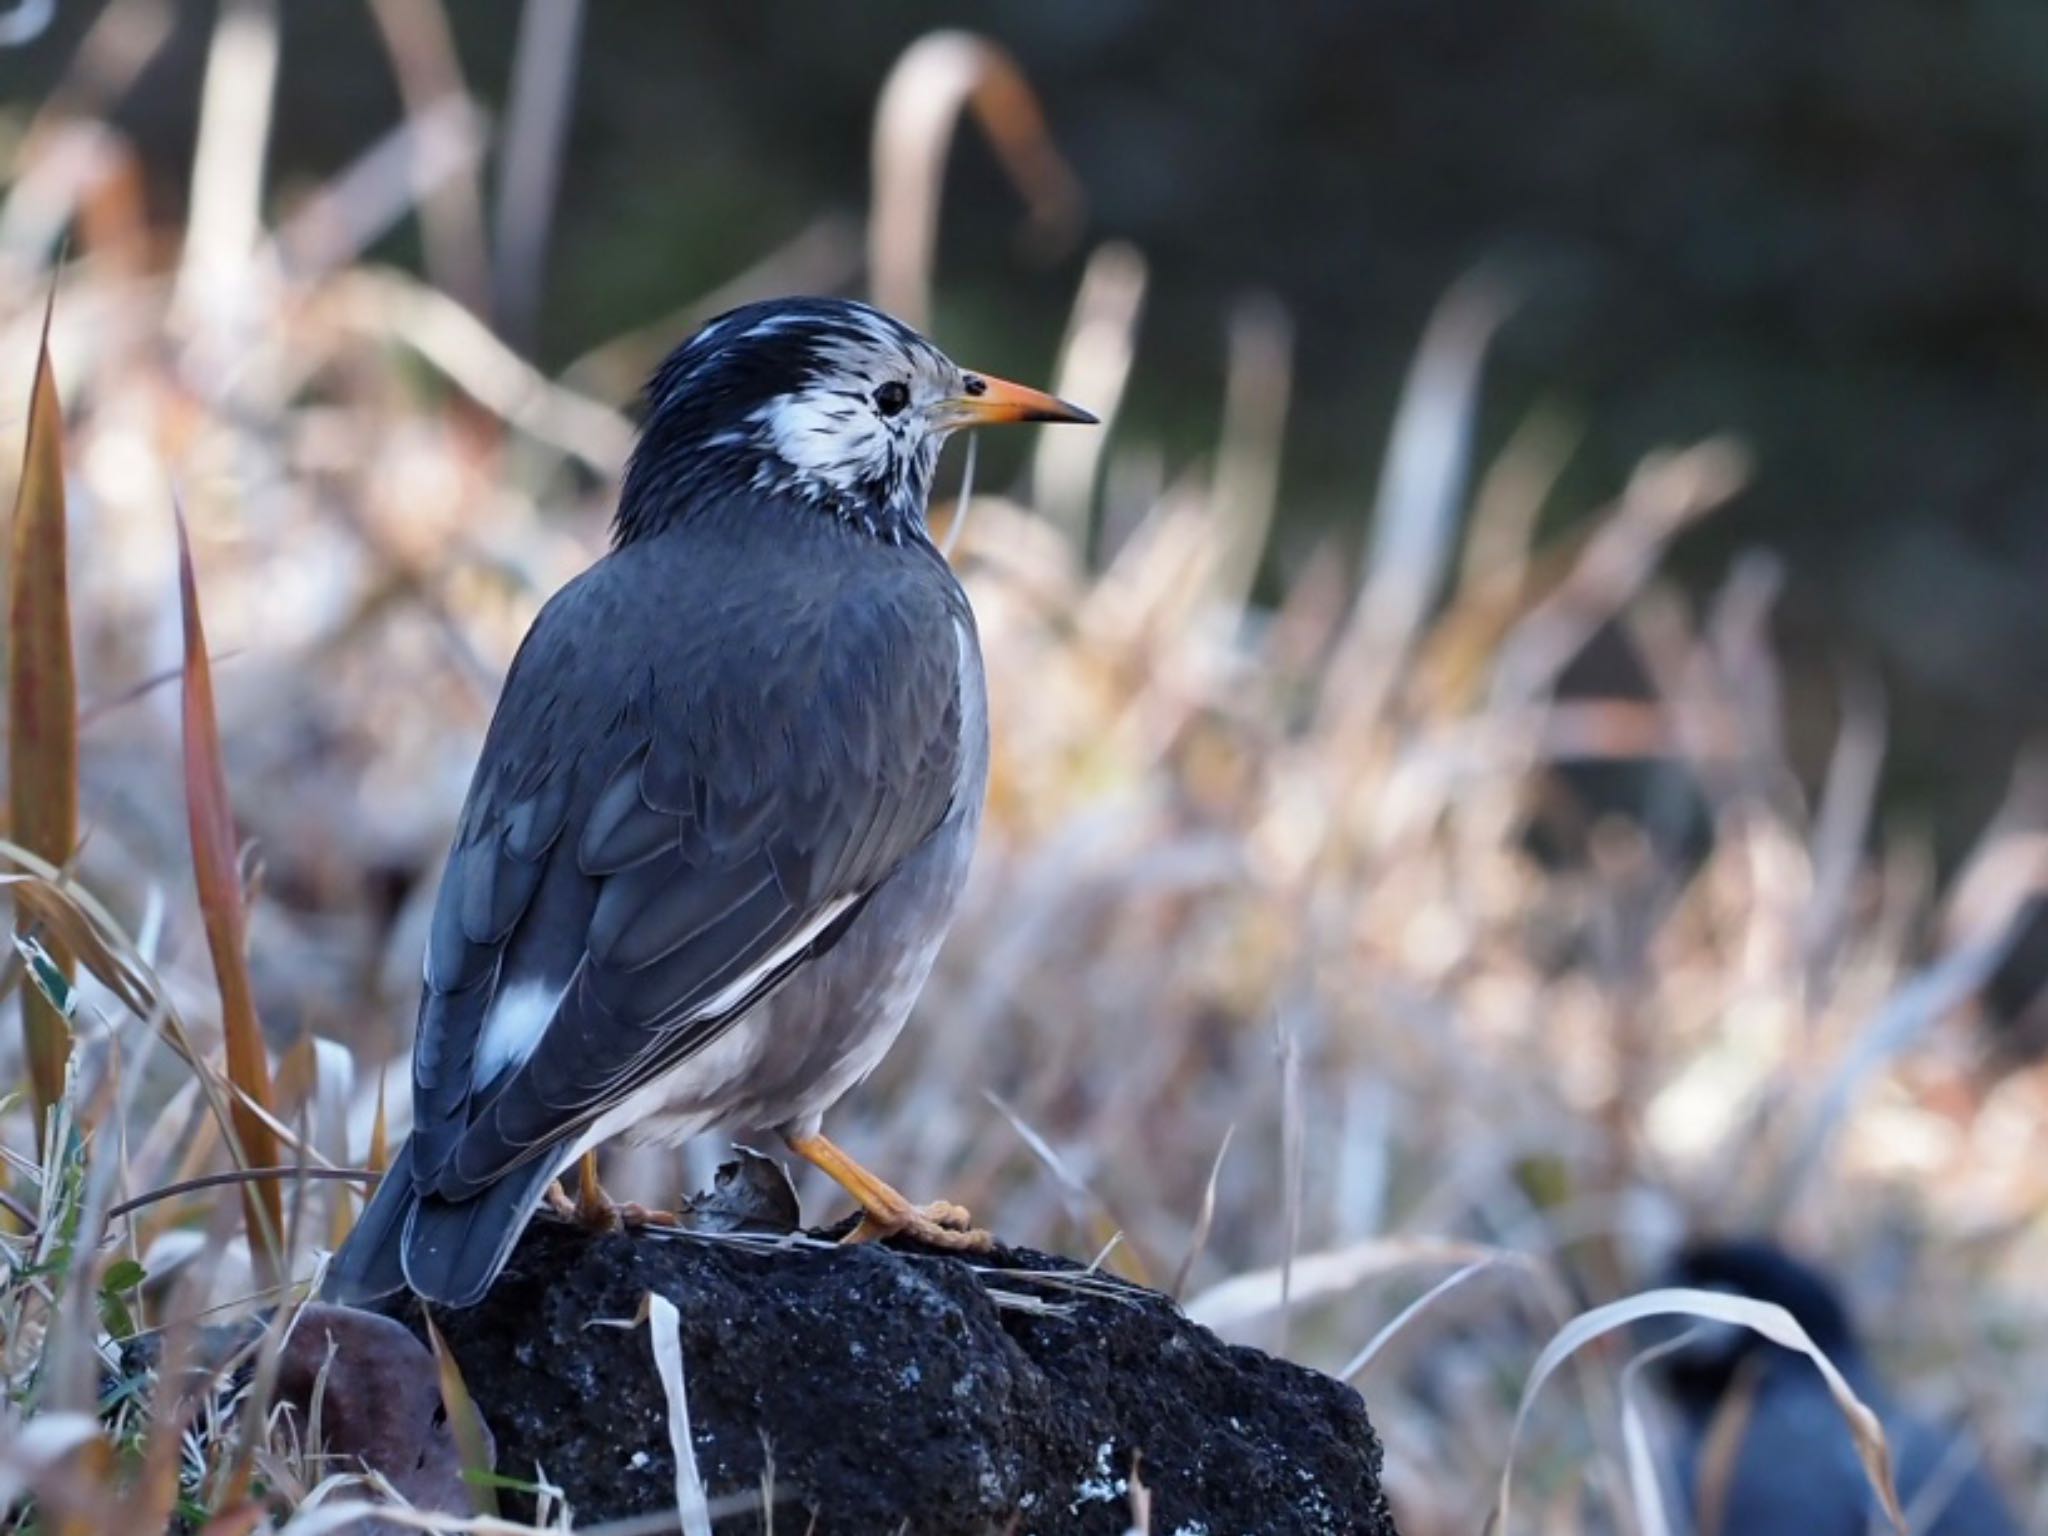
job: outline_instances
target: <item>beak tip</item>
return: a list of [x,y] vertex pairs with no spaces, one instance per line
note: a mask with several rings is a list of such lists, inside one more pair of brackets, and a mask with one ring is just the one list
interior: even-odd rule
[[960,397],[946,402],[950,427],[1016,423],[1074,424],[1097,425],[1100,420],[1095,414],[1045,392],[983,374],[968,374],[966,388]]

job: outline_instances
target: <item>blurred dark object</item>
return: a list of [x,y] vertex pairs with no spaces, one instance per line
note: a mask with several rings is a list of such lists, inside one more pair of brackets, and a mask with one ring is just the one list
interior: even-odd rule
[[[1856,1454],[1848,1424],[1812,1362],[1733,1325],[1699,1324],[1694,1338],[1663,1359],[1663,1378],[1681,1421],[1676,1469],[1680,1502],[1698,1536],[1856,1536],[1885,1527],[1883,1513]],[[1891,1449],[1897,1489],[1921,1536],[2018,1536],[2018,1526],[1983,1465],[1982,1449],[1967,1431],[1917,1418],[1893,1402],[1865,1356],[1842,1299],[1829,1279],[1766,1240],[1706,1242],[1682,1252],[1667,1279],[1670,1284],[1732,1293],[1777,1304],[1790,1313],[1882,1421]]]
[[[676,1507],[668,1405],[645,1327],[593,1326],[641,1315],[650,1291],[677,1307],[692,1441],[708,1496],[750,1495],[771,1480],[779,1502],[772,1529],[826,1529],[838,1536],[949,1536],[1010,1529],[1119,1536],[1131,1526],[1133,1465],[1150,1491],[1152,1530],[1394,1535],[1380,1484],[1381,1450],[1357,1392],[1315,1372],[1220,1342],[1163,1298],[1035,1252],[1000,1249],[986,1264],[872,1244],[820,1247],[662,1237],[646,1231],[596,1235],[542,1215],[481,1305],[436,1311],[435,1320],[497,1437],[501,1469],[516,1476],[541,1465],[583,1522]],[[767,1522],[744,1514],[721,1520],[720,1531],[763,1530]],[[401,1316],[417,1330],[420,1314],[408,1299]]]
[[[314,1302],[299,1310],[279,1363],[278,1392],[295,1409],[302,1427],[312,1423],[316,1393],[323,1450],[341,1470],[367,1469],[381,1474],[417,1509],[467,1515],[473,1506],[455,1435],[443,1405],[436,1362],[426,1346],[389,1318]],[[399,1528],[374,1521],[352,1529],[374,1536]],[[483,1431],[487,1452],[491,1443],[487,1425]]]
[[[443,1405],[436,1363],[427,1346],[396,1322],[374,1313],[310,1302],[293,1314],[276,1362],[275,1402],[288,1407],[302,1451],[324,1455],[321,1472],[380,1473],[406,1501],[420,1510],[467,1515],[472,1503],[456,1441]],[[146,1333],[123,1345],[119,1356],[123,1374],[161,1373],[173,1357],[181,1361],[179,1388],[211,1394],[213,1408],[193,1414],[197,1449],[210,1454],[222,1448],[208,1444],[208,1435],[236,1421],[276,1313],[265,1313],[234,1324],[204,1327],[185,1338],[186,1356],[165,1349],[162,1333]],[[402,1528],[375,1519],[348,1526],[358,1536],[391,1536]],[[482,1430],[487,1452],[493,1444],[487,1423]]]
[[2036,886],[2018,906],[2011,947],[1984,990],[1982,1018],[1994,1065],[2013,1066],[2039,1060],[2048,1050],[2048,892]]

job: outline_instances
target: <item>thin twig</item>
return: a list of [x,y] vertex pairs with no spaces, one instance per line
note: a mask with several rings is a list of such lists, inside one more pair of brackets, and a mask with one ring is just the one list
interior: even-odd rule
[[110,1221],[134,1211],[176,1196],[210,1188],[278,1179],[343,1180],[374,1187],[383,1176],[373,1170],[311,1167],[272,1167],[221,1172],[174,1183],[111,1207],[107,1213]]

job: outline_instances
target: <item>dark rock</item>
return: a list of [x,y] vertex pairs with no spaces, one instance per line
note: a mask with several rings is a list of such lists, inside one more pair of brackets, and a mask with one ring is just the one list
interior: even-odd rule
[[[711,1498],[748,1502],[717,1525],[721,1533],[763,1530],[757,1491],[772,1474],[778,1527],[841,1536],[1102,1533],[1119,1536],[1130,1526],[1129,1476],[1135,1463],[1151,1496],[1151,1530],[1161,1536],[1309,1533],[1391,1536],[1394,1529],[1379,1483],[1381,1451],[1356,1392],[1317,1373],[1218,1341],[1158,1295],[1086,1274],[1065,1261],[1019,1250],[967,1259],[913,1249],[622,1232],[596,1236],[546,1216],[536,1221],[490,1295],[477,1307],[435,1317],[497,1439],[499,1473],[518,1480],[545,1474],[585,1522],[675,1507],[666,1397],[654,1367],[642,1302],[655,1291],[677,1307],[698,1472]],[[398,1314],[417,1331],[420,1311],[407,1299]]]

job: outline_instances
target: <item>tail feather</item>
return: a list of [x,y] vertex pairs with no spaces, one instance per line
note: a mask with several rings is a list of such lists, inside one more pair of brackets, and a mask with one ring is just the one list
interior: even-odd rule
[[419,1198],[406,1225],[401,1253],[405,1281],[425,1300],[451,1307],[467,1307],[481,1300],[505,1264],[557,1168],[554,1160],[542,1157],[511,1172],[472,1198],[453,1203],[431,1196]]
[[556,1169],[554,1159],[542,1158],[513,1171],[469,1200],[450,1202],[415,1190],[409,1145],[394,1161],[359,1222],[331,1262],[322,1291],[323,1299],[357,1305],[409,1287],[425,1301],[451,1307],[467,1307],[481,1300],[506,1263]]
[[406,1285],[401,1256],[404,1232],[417,1200],[413,1187],[411,1146],[404,1145],[390,1164],[356,1224],[328,1266],[321,1292],[323,1300],[356,1306],[396,1292]]

